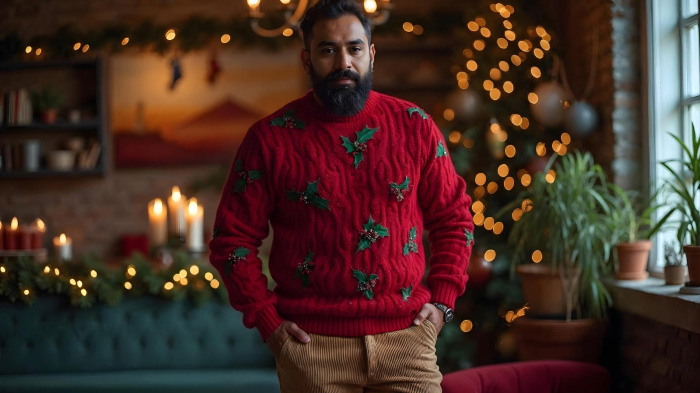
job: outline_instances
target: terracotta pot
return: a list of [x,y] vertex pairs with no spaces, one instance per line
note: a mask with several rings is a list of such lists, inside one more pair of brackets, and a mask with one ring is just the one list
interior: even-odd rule
[[646,271],[649,253],[651,249],[652,244],[650,240],[641,240],[633,243],[619,243],[616,247],[618,258],[618,265],[614,276],[618,280],[644,280],[648,278],[648,272]]
[[521,278],[524,297],[530,308],[528,314],[541,315],[548,315],[553,316],[566,314],[566,297],[559,273],[548,266],[536,264],[529,264],[527,265],[520,265],[515,269]]
[[677,265],[675,266],[664,266],[664,276],[666,285],[681,285],[685,283],[685,277],[687,270],[686,266]]
[[533,360],[554,359],[580,361],[594,363],[598,362],[601,353],[602,341],[607,325],[606,321],[591,319],[581,319],[568,322],[561,320],[545,320],[522,317],[513,322],[513,328],[518,344],[518,354],[520,360]]
[[471,255],[469,264],[467,269],[467,273],[469,277],[468,284],[476,289],[481,289],[489,282],[492,276],[492,264],[484,259],[484,250],[474,250]]
[[55,109],[49,109],[42,112],[40,117],[42,122],[48,124],[52,124],[56,122],[57,118],[57,110]]
[[694,285],[700,285],[700,246],[689,246],[687,245],[683,247],[686,256],[687,266],[689,278],[689,282]]

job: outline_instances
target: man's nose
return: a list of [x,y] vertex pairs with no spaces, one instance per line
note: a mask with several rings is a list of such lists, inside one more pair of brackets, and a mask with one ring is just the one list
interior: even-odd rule
[[339,51],[336,60],[336,68],[337,70],[341,70],[350,69],[351,67],[350,55],[345,51],[343,50],[344,51]]

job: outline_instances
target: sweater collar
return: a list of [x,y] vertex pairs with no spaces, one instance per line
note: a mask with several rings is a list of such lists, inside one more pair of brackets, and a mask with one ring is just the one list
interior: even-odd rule
[[365,117],[369,114],[373,112],[376,105],[378,92],[377,94],[374,90],[371,90],[364,107],[361,111],[354,115],[350,116],[342,116],[334,114],[325,109],[322,105],[317,102],[315,98],[313,89],[310,89],[302,99],[304,109],[308,111],[311,117],[323,122],[349,123]]

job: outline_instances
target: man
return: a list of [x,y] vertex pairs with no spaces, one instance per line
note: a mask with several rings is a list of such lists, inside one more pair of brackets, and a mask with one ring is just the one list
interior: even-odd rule
[[[217,213],[210,259],[223,278],[232,306],[243,313],[244,326],[257,329],[275,356],[282,392],[440,392],[441,375],[436,363],[435,340],[444,323],[451,320],[455,300],[464,290],[467,279],[466,270],[473,242],[473,225],[465,181],[455,173],[443,137],[432,120],[414,104],[371,91],[374,52],[368,20],[353,0],[321,0],[307,11],[301,26],[305,45],[300,57],[313,85],[313,90],[252,125],[236,155]],[[269,259],[270,274],[278,286],[270,292],[256,251],[268,233],[268,219],[275,232]],[[423,228],[428,229],[431,246],[430,268],[426,286],[422,281],[426,266],[422,241]]]

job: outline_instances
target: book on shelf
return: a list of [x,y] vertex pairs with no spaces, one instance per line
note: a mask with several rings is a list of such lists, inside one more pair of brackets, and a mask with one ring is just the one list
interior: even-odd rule
[[33,114],[33,109],[31,100],[29,90],[25,88],[20,88],[1,93],[0,96],[0,125],[6,125],[10,126],[30,124],[32,122]]

